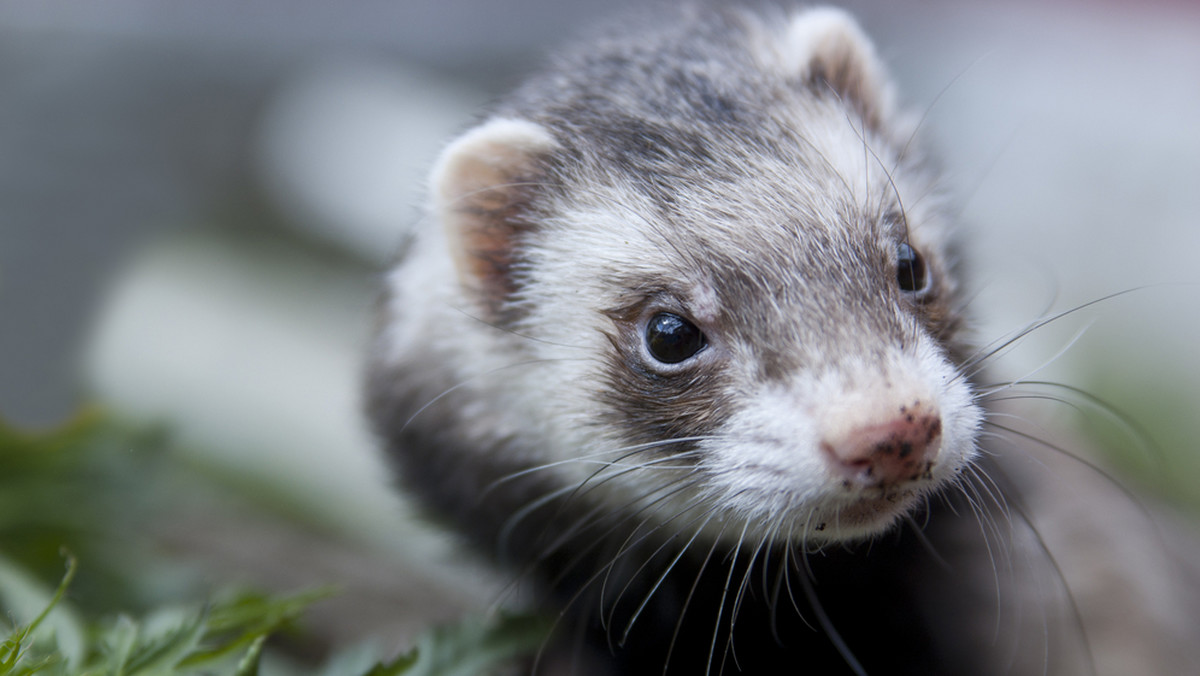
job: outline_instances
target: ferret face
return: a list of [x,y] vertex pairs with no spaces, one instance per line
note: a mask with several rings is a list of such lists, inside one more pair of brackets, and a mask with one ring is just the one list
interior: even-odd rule
[[[954,366],[951,347],[958,324],[943,216],[933,179],[908,148],[910,133],[891,109],[890,94],[870,47],[847,17],[830,9],[802,13],[784,28],[739,26],[748,47],[722,64],[686,65],[658,76],[677,92],[632,77],[629,83],[599,73],[539,88],[448,147],[433,175],[434,212],[443,228],[395,278],[392,314],[426,322],[388,347],[395,361],[441,349],[455,364],[451,387],[470,391],[478,404],[461,421],[476,440],[515,439],[512,465],[600,503],[621,504],[649,519],[733,539],[750,533],[816,545],[878,534],[906,514],[930,491],[956,478],[973,456],[980,415],[966,379]],[[444,283],[446,312],[411,310],[431,297],[414,286]],[[649,92],[639,99],[621,92],[639,85]]]
[[[662,500],[652,512],[674,521],[699,519],[710,530],[740,538],[744,522],[750,532],[818,543],[877,534],[905,514],[931,490],[958,475],[972,455],[979,412],[949,353],[954,285],[942,245],[944,225],[919,172],[886,150],[836,155],[800,143],[789,153],[766,155],[729,143],[724,152],[740,151],[741,176],[722,171],[719,186],[690,176],[668,187],[676,202],[666,209],[640,185],[638,172],[564,189],[573,196],[554,205],[549,228],[529,237],[526,311],[518,332],[542,338],[542,345],[586,345],[587,359],[551,348],[543,356],[575,364],[555,398],[575,406],[564,414],[590,437],[574,441],[590,453],[601,452],[596,438],[614,450],[609,460],[633,469],[596,490],[633,505]],[[818,124],[842,128],[841,145],[862,148],[864,140],[833,106]],[[795,118],[791,127],[829,140],[831,130],[811,131]],[[847,185],[839,176],[860,176],[860,185]],[[541,290],[576,289],[561,296]]]

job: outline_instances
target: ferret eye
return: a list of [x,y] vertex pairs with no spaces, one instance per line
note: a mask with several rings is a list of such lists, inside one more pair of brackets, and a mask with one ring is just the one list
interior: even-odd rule
[[900,289],[906,292],[919,293],[928,289],[929,281],[925,263],[923,257],[910,244],[901,242],[898,246],[897,269],[897,279]]
[[705,336],[697,327],[684,318],[674,314],[663,312],[653,316],[648,323],[645,332],[645,341],[650,354],[658,361],[669,364],[679,363],[695,355],[706,346]]

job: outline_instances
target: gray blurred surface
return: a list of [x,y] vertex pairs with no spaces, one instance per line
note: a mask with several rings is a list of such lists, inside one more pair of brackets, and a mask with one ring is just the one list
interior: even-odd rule
[[587,16],[604,11],[606,3],[496,2],[232,2],[177,3],[125,0],[13,0],[0,5],[0,261],[0,414],[18,423],[48,424],[70,413],[79,400],[78,352],[104,288],[125,260],[152,238],[234,216],[245,222],[261,219],[250,157],[261,110],[278,87],[313,63],[341,54],[368,56],[384,62],[417,64],[485,89],[503,86],[536,59],[542,45]]
[[257,100],[263,95],[269,64],[246,64],[217,52],[200,53],[167,44],[145,44],[83,34],[35,34],[0,28],[0,214],[0,412],[17,422],[48,423],[70,412],[78,385],[77,351],[102,288],[125,258],[147,238],[191,224],[244,188],[243,158]]

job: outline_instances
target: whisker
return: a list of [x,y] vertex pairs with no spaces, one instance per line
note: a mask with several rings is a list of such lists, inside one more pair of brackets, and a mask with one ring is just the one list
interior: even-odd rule
[[[639,573],[649,565],[653,559],[679,537],[686,528],[703,518],[705,522],[693,536],[693,540],[719,509],[719,505],[713,504],[707,509],[694,516],[691,520],[674,530],[645,560],[628,578],[624,586],[617,595],[616,600],[612,605],[609,620],[605,625],[611,624],[611,618],[615,613],[620,600],[636,579]],[[667,519],[660,520],[638,538],[634,538],[638,530],[647,523],[649,519],[643,519],[625,540],[606,568],[611,572],[611,565],[626,552],[640,545],[658,531],[669,527],[674,520],[694,510],[691,504],[682,507]],[[650,503],[629,518],[636,518],[642,512],[652,507],[654,503]],[[672,492],[655,501],[660,503],[673,496],[677,492]],[[602,598],[608,579],[607,572],[600,592]],[[628,635],[629,626],[627,627],[622,639]],[[684,485],[681,490],[688,487]]]
[[990,420],[985,424],[1009,434],[1025,439],[1070,459],[1087,468],[1099,476],[1126,496],[1143,514],[1149,522],[1154,523],[1155,519],[1146,506],[1139,497],[1112,474],[1096,464],[1070,451],[1064,447],[1031,434]]
[[[846,118],[851,128],[861,141],[864,151],[864,157],[868,153],[883,173],[894,197],[898,204],[904,236],[903,241],[907,242],[909,238],[909,230],[906,211],[903,199],[895,182],[893,173],[867,141],[865,135],[865,126],[861,129],[855,126],[852,120],[847,113]],[[881,213],[885,211],[884,206],[885,196],[881,194],[876,212]],[[866,181],[868,190],[871,182]],[[868,162],[864,161],[864,166],[869,166]]]
[[811,569],[804,551],[803,545],[801,545],[800,554],[796,555],[796,550],[790,545],[785,550],[787,556],[790,560],[785,568],[786,572],[784,578],[789,600],[795,613],[810,630],[816,631],[817,627],[810,623],[800,605],[796,599],[791,583],[790,571],[794,570],[801,575],[811,574]]
[[412,424],[415,419],[432,406],[454,392],[476,381],[510,369],[540,364],[555,363],[561,360],[555,359],[533,359],[504,365],[470,377],[446,389],[431,399],[412,413],[396,434],[402,434]]
[[[1081,611],[1066,576],[1052,550],[1045,541],[1026,508],[1017,496],[1012,496],[1010,500],[1013,508],[1026,524],[1047,562],[1052,568],[1059,583],[1060,588],[1066,599],[1078,631],[1078,637],[1082,645],[1085,663],[1086,672],[1093,676],[1097,675],[1097,667]],[[1047,639],[1047,651],[1050,645]],[[1046,658],[1048,664],[1049,654]]]
[[[629,619],[617,645],[624,645],[634,625],[654,595],[678,563],[687,553],[695,541],[711,521],[712,516],[716,510],[709,510],[706,520],[696,528],[691,537],[680,549],[678,553],[665,568],[645,595],[643,599]],[[662,547],[654,553],[656,554],[662,550]]]
[[[605,575],[608,568],[616,563],[615,557],[605,566],[595,572],[583,583],[579,585],[577,590],[562,606],[555,621],[555,625],[567,618],[571,608],[581,599],[592,584],[603,575]],[[552,582],[551,586],[556,586],[561,582],[561,575],[566,575],[568,571],[578,564],[579,558],[565,566],[559,578]],[[598,538],[580,554],[580,558],[588,553],[602,542],[604,538]],[[710,513],[717,508],[713,507],[709,509]],[[598,599],[598,603],[603,602]],[[582,616],[583,612],[578,614]],[[530,571],[526,570],[526,574]]]
[[1091,327],[1090,323],[1083,327],[1054,354],[1023,376],[1011,381],[1008,385],[1009,388],[1020,386],[1025,381],[1029,379],[1058,360],[1076,345],[1077,343]]
[[[749,519],[743,521],[743,528],[732,551],[732,559],[729,565],[729,571],[725,581],[717,608],[717,615],[714,621],[712,638],[710,643],[708,664],[705,672],[706,676],[711,673],[719,633],[729,591],[729,586],[736,568],[736,564],[749,526]],[[723,672],[723,663],[721,670]]]
[[726,645],[726,654],[732,658],[734,666],[741,672],[741,669],[737,654],[734,638],[734,632],[746,591],[750,585],[749,581],[756,563],[768,539],[765,535],[759,537],[759,541],[746,565],[746,568],[734,599],[733,606],[731,610],[728,635]]
[[904,519],[911,531],[921,544],[923,548],[934,561],[938,565],[946,571],[952,570],[952,566],[945,560],[934,545],[925,534],[922,526],[915,521],[911,515],[905,515]]
[[811,577],[811,568],[807,574],[800,574],[799,578],[804,592],[821,628],[825,633],[826,637],[834,646],[855,676],[867,676],[867,673],[844,640],[825,611],[815,591]]
[[979,365],[992,359],[997,355],[1035,331],[1094,306],[1146,289],[1146,286],[1138,286],[1114,292],[1032,322],[1008,337],[999,339],[988,344],[965,360],[955,378],[973,378],[979,372]]
[[[543,537],[557,519],[560,514],[574,501],[578,500],[597,488],[608,482],[648,467],[653,467],[654,463],[669,461],[665,459],[659,459],[638,465],[628,466],[607,475],[599,481],[594,481],[610,466],[602,466],[581,482],[566,487],[569,494],[559,506],[555,513],[547,519],[547,525],[543,530]],[[599,501],[593,511],[604,509],[605,505],[603,501]],[[618,460],[630,457],[641,450],[625,454]],[[673,455],[672,459],[682,457],[682,453]],[[690,470],[696,470],[693,466]]]
[[[709,437],[698,436],[657,440],[624,448],[612,449],[604,449],[590,453],[534,466],[511,473],[492,482],[482,491],[483,497],[499,486],[512,481],[535,473],[573,464],[598,464],[606,466],[618,466],[622,461],[639,453],[680,444],[693,443],[705,440]],[[673,454],[672,458],[686,457],[697,454],[694,450],[682,453]],[[609,461],[595,460],[593,459],[619,454],[615,460]]]
[[918,136],[919,131],[945,94],[955,86],[965,75],[976,67],[989,54],[982,54],[958,72],[942,87],[925,108],[917,123],[913,128],[898,156],[896,165],[893,170],[905,159],[912,145]]
[[[681,484],[678,488],[645,505],[641,509],[628,514],[615,525],[619,525],[632,518],[636,518],[641,512],[664,499],[668,498],[693,485],[691,481],[695,475],[700,474],[700,469],[693,467],[685,474],[657,487],[652,491],[641,497],[646,498],[652,495],[656,492],[668,489],[677,484]],[[572,493],[547,523],[554,523],[559,515],[568,507],[571,500],[581,498],[606,483],[618,479],[623,475],[639,471],[641,467],[624,468],[605,477],[599,481],[592,481],[598,474],[589,477],[587,487],[583,490],[584,484],[574,485]],[[576,520],[577,525],[585,519],[588,519],[606,510],[610,513],[628,512],[628,510],[614,509],[602,500],[598,500],[595,506],[580,519]],[[561,534],[556,542],[561,543],[574,536],[571,529]],[[543,536],[549,531],[550,525],[543,529]]]
[[680,610],[678,619],[669,644],[663,667],[663,675],[667,672],[685,617],[705,571],[713,555],[716,551],[723,535],[725,528],[724,523],[719,533],[713,539],[712,544],[700,565],[696,573],[695,579],[689,592],[686,597]]
[[810,630],[815,630],[800,610],[791,591],[788,576],[788,571],[793,564],[791,557],[794,524],[790,524],[788,530],[788,536],[782,539],[783,545],[780,549],[779,556],[779,569],[769,593],[764,592],[769,599],[768,607],[770,611],[769,625],[772,636],[777,645],[782,646],[784,645],[778,626],[779,604],[779,595],[786,585],[788,592],[788,598],[797,616]]
[[[615,511],[601,501],[559,534],[557,538],[541,547],[542,553],[529,559],[523,566],[523,572],[512,581],[506,588],[513,586],[520,579],[528,575],[552,554],[579,536],[581,532],[598,523],[603,513]],[[548,504],[565,493],[575,495],[581,486],[569,485],[555,490],[523,508],[520,515],[515,514],[507,521],[498,541],[506,542],[515,527],[513,519],[523,519],[538,508]],[[612,524],[602,536],[607,536],[619,528],[627,521],[638,518],[641,512],[689,487],[690,474],[675,479],[657,488],[656,491],[667,491],[664,495],[644,506],[639,510]],[[602,544],[604,538],[596,537],[588,547],[583,548],[564,566],[559,576],[551,582],[553,587],[594,549]],[[538,539],[543,539],[566,507],[564,503],[546,523]],[[626,473],[634,470],[626,469],[621,472]],[[606,481],[615,477],[606,477]]]
[[[601,544],[606,536],[610,535],[627,522],[638,518],[641,513],[691,487],[693,484],[686,482],[690,477],[681,477],[656,489],[656,491],[671,489],[632,514],[626,514],[598,536],[593,542],[582,549],[563,569],[556,583],[595,548]],[[588,527],[600,522],[594,517],[602,511],[596,509],[580,519],[565,533],[545,549],[547,555],[562,548],[566,543],[574,539],[580,532]],[[609,510],[606,514],[623,513],[623,510]],[[606,566],[597,573],[597,578],[606,571]],[[646,536],[642,536],[637,542],[641,541]]]
[[[1003,607],[1002,588],[999,565],[997,561],[996,548],[1001,546],[1003,542],[998,525],[991,516],[979,491],[983,484],[983,479],[975,468],[970,467],[971,474],[976,480],[961,487],[962,495],[966,498],[979,527],[980,534],[991,569],[993,586],[995,594],[996,620],[993,626],[993,642],[999,637],[1001,631]],[[989,532],[996,537],[994,546]]]
[[[1153,435],[1134,418],[1106,400],[1085,390],[1068,384],[1048,381],[1029,380],[1022,382],[1022,387],[1041,387],[1062,390],[1079,398],[1093,409],[1101,412],[1125,431],[1129,438],[1138,444],[1140,450],[1152,460],[1159,477],[1165,472],[1167,463],[1164,451],[1154,440]],[[1082,410],[1067,400],[1050,397],[1050,400],[1075,406],[1078,410]],[[985,395],[988,401],[1000,401],[1003,399],[992,399],[990,395]]]

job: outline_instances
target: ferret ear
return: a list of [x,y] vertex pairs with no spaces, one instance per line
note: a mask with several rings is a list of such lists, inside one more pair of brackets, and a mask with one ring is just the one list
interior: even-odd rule
[[854,19],[843,10],[830,7],[817,7],[800,12],[792,17],[786,30],[784,51],[785,65],[796,79],[819,90],[831,90],[845,103],[858,113],[867,127],[879,130],[883,122],[891,116],[893,101],[892,86],[872,44]]
[[461,282],[476,295],[486,310],[496,319],[503,301],[516,290],[513,266],[516,261],[518,236],[531,227],[527,219],[534,186],[540,177],[541,160],[558,145],[542,126],[524,120],[495,118],[465,133],[446,148],[435,165],[431,179],[433,209],[442,224]]

